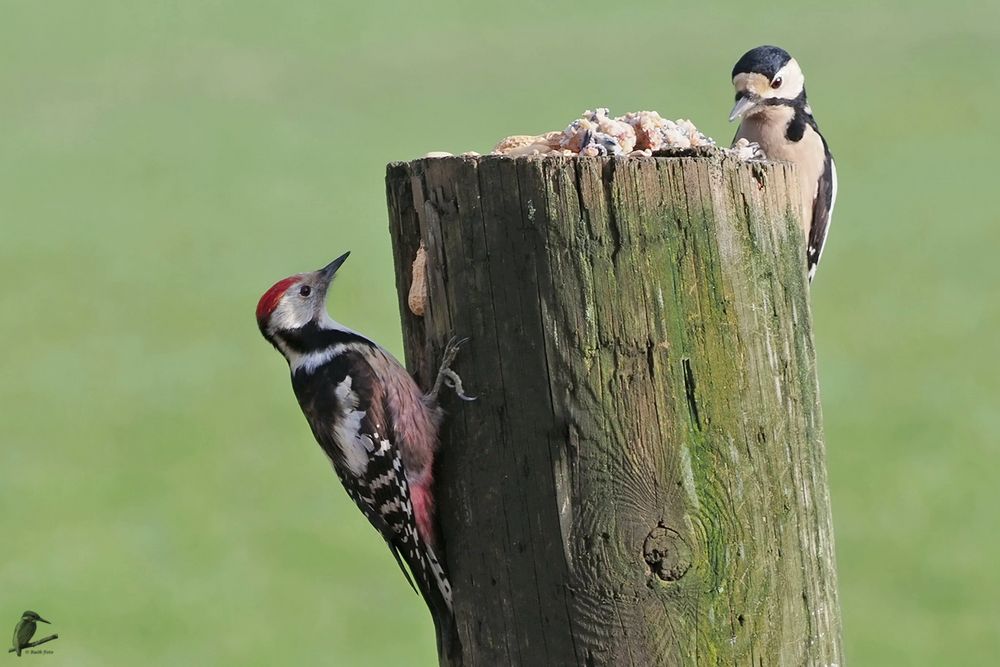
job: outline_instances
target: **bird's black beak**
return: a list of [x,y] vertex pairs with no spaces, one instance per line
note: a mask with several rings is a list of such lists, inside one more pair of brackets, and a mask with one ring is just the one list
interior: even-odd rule
[[328,283],[332,280],[337,271],[350,255],[350,252],[348,251],[333,261],[318,272]]
[[735,104],[729,117],[730,122],[742,117],[760,102],[758,97],[748,91],[741,91],[737,93]]
[[51,624],[50,622],[39,616],[37,620],[47,624]]

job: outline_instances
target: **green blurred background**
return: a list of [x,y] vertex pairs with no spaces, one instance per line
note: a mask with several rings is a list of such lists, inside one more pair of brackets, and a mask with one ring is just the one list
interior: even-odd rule
[[433,664],[430,620],[377,537],[347,500],[298,411],[282,360],[258,335],[252,314],[258,295],[280,276],[320,266],[346,249],[354,252],[330,301],[336,316],[401,352],[383,189],[384,164],[435,150],[486,150],[502,135],[559,129],[586,108],[656,109],[669,117],[689,117],[722,143],[731,138],[729,69],[743,50],[774,42],[796,54],[807,73],[811,103],[839,161],[840,195],[830,241],[813,293],[834,510],[847,657],[855,665],[994,665],[1000,646],[1000,545],[996,493],[1000,461],[998,263],[1000,220],[993,197],[996,179],[1000,3],[891,0],[886,2],[662,3],[398,3],[4,0],[0,4],[0,527],[0,633],[30,607],[51,619],[61,636],[47,664],[101,665]]

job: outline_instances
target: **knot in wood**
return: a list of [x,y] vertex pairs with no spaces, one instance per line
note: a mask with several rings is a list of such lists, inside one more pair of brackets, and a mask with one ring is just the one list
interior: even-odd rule
[[662,580],[671,582],[676,581],[685,575],[691,566],[691,554],[690,549],[678,532],[660,523],[649,532],[643,546],[644,558],[651,572]]

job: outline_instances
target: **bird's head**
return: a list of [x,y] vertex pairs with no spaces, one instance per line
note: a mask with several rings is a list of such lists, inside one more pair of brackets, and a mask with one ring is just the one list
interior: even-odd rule
[[777,46],[758,46],[747,52],[741,57],[732,70],[732,80],[735,90],[735,104],[729,117],[730,121],[755,114],[765,109],[770,100],[795,100],[805,95],[804,76],[798,62],[786,51]]
[[22,615],[22,620],[25,621],[41,622],[49,624],[49,622],[43,618],[37,613],[29,610],[30,611],[25,611]]
[[316,271],[294,275],[277,282],[263,294],[258,303],[256,313],[258,325],[265,338],[276,345],[281,350],[278,340],[282,335],[299,330],[311,324],[323,328],[332,323],[326,310],[326,295],[337,271],[351,253],[347,252],[342,255],[323,268]]

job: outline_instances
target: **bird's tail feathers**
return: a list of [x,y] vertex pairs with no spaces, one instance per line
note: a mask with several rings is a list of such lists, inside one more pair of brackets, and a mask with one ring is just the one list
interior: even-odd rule
[[420,570],[413,573],[422,596],[428,606],[435,624],[439,654],[453,656],[459,647],[459,643],[452,603],[452,588],[444,568],[430,544],[421,543],[421,561],[417,566]]

